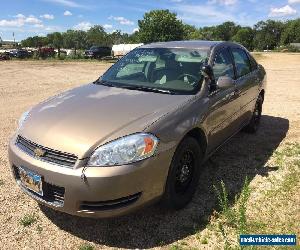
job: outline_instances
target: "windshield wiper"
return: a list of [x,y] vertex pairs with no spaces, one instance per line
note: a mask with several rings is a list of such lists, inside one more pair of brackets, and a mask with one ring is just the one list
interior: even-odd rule
[[98,79],[92,83],[97,84],[99,84],[110,87],[125,88],[125,89],[136,90],[150,92],[160,93],[167,94],[173,95],[171,94],[176,94],[175,91],[171,91],[171,90],[155,88],[143,86],[131,85],[126,85],[122,84],[114,85],[113,83],[99,79]]
[[167,94],[175,94],[175,92],[170,90],[164,89],[155,88],[143,86],[126,85],[122,85],[118,87],[129,89],[132,90],[138,90],[142,91],[151,92]]
[[98,79],[92,83],[96,84],[100,85],[98,84],[110,87],[117,87],[110,82],[105,81],[100,79]]

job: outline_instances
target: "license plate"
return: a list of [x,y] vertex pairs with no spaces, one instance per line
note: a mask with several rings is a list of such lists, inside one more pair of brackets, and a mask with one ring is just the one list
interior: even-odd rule
[[42,180],[41,176],[25,168],[21,167],[19,167],[19,172],[21,183],[24,187],[42,196],[43,196],[42,181]]

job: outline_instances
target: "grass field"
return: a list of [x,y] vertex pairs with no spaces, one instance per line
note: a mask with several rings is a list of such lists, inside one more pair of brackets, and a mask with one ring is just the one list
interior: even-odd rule
[[94,62],[26,61],[27,62],[14,61],[0,62],[0,223],[0,249],[85,249],[122,248],[206,249],[238,248],[238,235],[242,233],[296,233],[299,241],[300,231],[300,102],[300,54],[262,53],[254,56],[265,66],[268,76],[268,86],[266,92],[261,128],[257,134],[253,135],[239,133],[211,158],[202,174],[198,190],[191,204],[181,211],[171,212],[162,211],[158,206],[153,206],[126,217],[101,220],[78,218],[39,207],[37,203],[21,192],[11,177],[7,157],[7,147],[9,138],[15,130],[18,119],[25,110],[48,97],[70,88],[90,82],[98,77],[110,64]]

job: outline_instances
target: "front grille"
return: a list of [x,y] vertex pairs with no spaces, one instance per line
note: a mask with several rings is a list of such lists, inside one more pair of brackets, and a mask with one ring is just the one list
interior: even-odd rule
[[[75,164],[78,158],[76,155],[65,153],[45,147],[32,142],[20,136],[18,136],[16,141],[16,145],[23,151],[35,158],[48,162],[68,167],[74,167]],[[36,150],[37,148],[42,150],[45,152],[43,156],[37,157],[34,152],[35,148]]]
[[64,202],[64,197],[65,191],[64,187],[60,187],[43,181],[42,186],[43,184],[43,196],[40,195],[23,186],[20,179],[19,170],[16,166],[13,167],[14,171],[13,170],[14,174],[17,181],[22,188],[24,190],[30,195],[39,200],[41,200],[51,204],[51,205],[58,206],[63,206]]
[[104,201],[94,202],[86,201],[82,202],[80,208],[81,210],[90,211],[99,211],[116,209],[124,207],[130,205],[134,203],[140,198],[141,194],[142,193],[136,193],[136,194],[121,198],[114,200]]

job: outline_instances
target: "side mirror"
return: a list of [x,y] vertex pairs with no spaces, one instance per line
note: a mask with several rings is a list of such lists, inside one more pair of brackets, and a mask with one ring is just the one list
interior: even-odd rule
[[234,82],[232,78],[227,76],[220,76],[218,79],[217,83],[217,87],[221,89],[226,89],[234,86]]
[[209,78],[210,80],[214,80],[214,76],[212,67],[209,65],[204,65],[201,70],[202,73],[205,78]]
[[214,92],[216,89],[216,83],[212,67],[209,65],[204,65],[201,70],[201,72],[205,79],[206,79],[210,80],[209,89],[210,92]]

